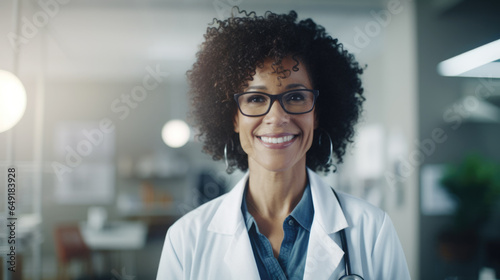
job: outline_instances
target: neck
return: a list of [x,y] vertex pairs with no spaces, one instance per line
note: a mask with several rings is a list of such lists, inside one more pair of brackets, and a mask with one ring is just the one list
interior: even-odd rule
[[264,218],[282,218],[288,216],[298,203],[301,198],[307,182],[305,159],[298,163],[293,167],[283,171],[270,171],[263,168],[259,165],[249,161],[249,183],[247,195],[247,204],[257,213]]

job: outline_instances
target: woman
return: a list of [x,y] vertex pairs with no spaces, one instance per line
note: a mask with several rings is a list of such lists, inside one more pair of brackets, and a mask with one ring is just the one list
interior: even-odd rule
[[390,280],[410,279],[403,251],[390,218],[381,210],[347,194],[337,193],[312,171],[328,171],[332,166],[331,155],[341,164],[347,144],[352,141],[354,130],[364,100],[360,77],[362,70],[354,59],[337,41],[326,34],[323,28],[309,19],[298,22],[294,11],[281,15],[268,12],[263,16],[243,12],[243,16],[214,21],[214,26],[208,28],[196,62],[188,73],[192,92],[193,117],[204,142],[204,150],[216,160],[225,159],[229,172],[237,168],[248,172],[228,194],[213,200],[188,213],[168,229],[156,279],[338,279],[348,273],[360,275],[365,279]]

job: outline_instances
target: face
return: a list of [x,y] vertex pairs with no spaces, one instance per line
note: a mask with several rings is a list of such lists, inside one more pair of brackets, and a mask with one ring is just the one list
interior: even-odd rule
[[[250,170],[258,165],[270,171],[281,172],[293,167],[305,169],[306,153],[312,145],[313,137],[313,132],[316,126],[314,110],[308,113],[297,115],[286,113],[277,99],[272,105],[269,112],[265,115],[257,117],[243,116],[239,110],[234,119],[234,131],[238,133],[242,147],[248,156]],[[282,62],[284,69],[290,70],[288,78],[277,80],[279,74],[273,73],[272,60],[266,60],[262,68],[257,68],[252,80],[248,82],[248,86],[243,91],[257,91],[275,95],[294,89],[313,89],[305,64],[299,64],[297,72],[291,69],[296,63],[292,58],[285,58]]]

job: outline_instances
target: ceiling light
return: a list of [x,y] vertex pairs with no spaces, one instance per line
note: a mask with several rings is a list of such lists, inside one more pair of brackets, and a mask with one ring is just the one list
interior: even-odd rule
[[0,70],[0,133],[8,130],[17,124],[22,117],[25,111],[26,107],[26,92],[24,87],[20,80],[13,74],[7,71]]
[[476,77],[496,77],[500,78],[499,63],[495,61],[500,59],[500,39],[484,45],[451,58],[439,63],[437,67],[438,73],[443,76],[453,76]]
[[178,148],[183,146],[189,141],[190,135],[190,129],[188,125],[184,121],[180,120],[171,120],[164,125],[162,131],[162,138],[165,143],[170,147],[174,148]]

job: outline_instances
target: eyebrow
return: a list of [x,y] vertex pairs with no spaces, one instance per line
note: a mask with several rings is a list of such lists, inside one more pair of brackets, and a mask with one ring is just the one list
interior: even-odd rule
[[[265,90],[268,88],[264,85],[259,85],[255,86],[249,86],[246,90],[246,91],[253,90]],[[304,85],[299,83],[294,83],[296,84],[287,84],[289,85],[285,86],[285,89],[291,89],[303,87],[304,88],[308,88]]]

